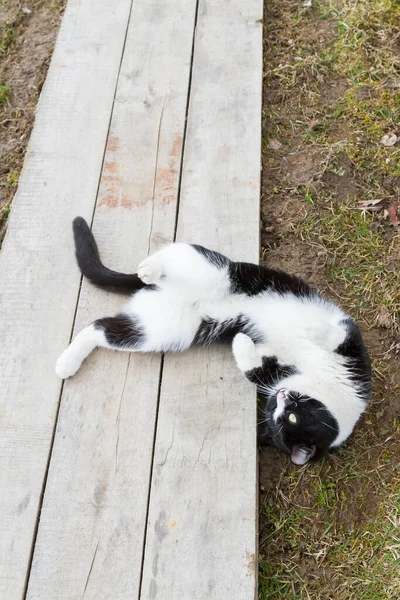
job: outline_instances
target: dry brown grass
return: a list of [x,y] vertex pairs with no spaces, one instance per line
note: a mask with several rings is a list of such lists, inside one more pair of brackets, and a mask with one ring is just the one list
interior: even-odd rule
[[[14,195],[18,185],[19,175],[22,167],[26,149],[34,121],[35,109],[46,75],[66,0],[28,0],[21,2],[14,0],[0,0],[0,245],[4,234]],[[28,8],[31,12],[27,14],[23,12],[23,8]]]

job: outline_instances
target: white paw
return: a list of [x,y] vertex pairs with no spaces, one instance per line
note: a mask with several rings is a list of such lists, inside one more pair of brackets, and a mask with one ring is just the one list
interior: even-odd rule
[[326,322],[318,323],[302,328],[298,328],[296,331],[298,336],[309,340],[321,348],[331,351],[335,350],[344,340],[346,336],[346,332],[342,327],[330,324]]
[[149,284],[155,284],[159,282],[163,273],[162,270],[162,266],[160,260],[155,256],[150,256],[144,260],[139,264],[138,271],[138,276],[144,283]]
[[332,350],[336,350],[344,341],[346,337],[347,333],[342,327],[338,326],[331,326],[328,333],[327,337],[327,341],[328,349]]
[[81,365],[81,361],[72,353],[69,348],[64,351],[58,359],[56,365],[55,369],[56,373],[60,378],[65,379],[74,375],[79,369]]
[[248,371],[261,366],[262,364],[262,360],[256,349],[256,346],[249,336],[239,332],[235,337],[232,344],[232,349],[235,360],[240,370],[244,372]]

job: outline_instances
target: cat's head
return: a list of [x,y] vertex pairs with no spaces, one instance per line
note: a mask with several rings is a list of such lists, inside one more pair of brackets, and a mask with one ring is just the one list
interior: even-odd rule
[[259,440],[261,444],[271,444],[289,454],[293,463],[300,465],[317,460],[326,454],[339,434],[339,427],[335,418],[323,403],[311,397],[292,390],[283,388],[268,396],[266,404],[262,412],[263,417],[259,426]]

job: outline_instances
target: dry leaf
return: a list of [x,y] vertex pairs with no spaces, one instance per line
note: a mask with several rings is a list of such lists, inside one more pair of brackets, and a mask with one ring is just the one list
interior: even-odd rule
[[400,225],[399,215],[398,217],[399,208],[393,204],[388,207],[387,211],[391,225],[396,226]]
[[381,140],[381,144],[387,147],[391,147],[395,145],[398,139],[397,135],[393,133],[391,133],[383,136]]
[[382,209],[382,205],[383,199],[369,199],[371,200],[359,201],[358,203],[361,210],[370,211],[370,212],[374,211],[378,211]]
[[303,2],[303,6],[306,7],[311,7],[312,5],[312,0],[306,0]]
[[386,328],[390,328],[392,325],[392,320],[391,315],[389,311],[386,307],[381,307],[377,316],[377,324],[382,327]]
[[279,141],[275,139],[271,139],[268,144],[268,148],[272,149],[273,150],[279,150],[282,146],[282,145]]

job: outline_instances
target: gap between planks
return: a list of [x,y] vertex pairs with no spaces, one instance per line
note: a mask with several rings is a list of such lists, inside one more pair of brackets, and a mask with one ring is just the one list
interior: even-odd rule
[[[185,0],[176,0],[176,12],[171,17],[171,7],[134,3],[133,8],[136,21],[141,24],[141,29],[135,29],[135,20],[131,19],[126,48],[120,74],[93,226],[105,262],[112,265],[115,259],[118,268],[128,269],[146,255],[152,230],[164,232],[164,239],[173,240],[176,216],[176,192],[164,187],[166,167],[173,170],[181,166],[182,134],[186,117],[188,74],[193,44],[193,21],[195,2],[188,8]],[[140,555],[139,569],[136,564],[136,550],[123,558],[115,555],[115,547],[104,548],[106,533],[98,546],[97,527],[104,533],[104,523],[94,520],[85,522],[89,530],[93,528],[93,547],[90,540],[82,546],[79,564],[75,564],[68,581],[65,572],[67,554],[60,546],[72,549],[73,542],[67,531],[65,539],[54,533],[54,506],[65,501],[65,493],[56,491],[64,477],[62,457],[65,453],[62,431],[68,430],[70,437],[82,423],[76,413],[69,428],[70,415],[87,391],[98,395],[100,405],[110,387],[111,374],[117,388],[119,378],[129,377],[126,385],[115,394],[120,405],[127,393],[132,395],[131,402],[140,406],[140,394],[145,392],[144,385],[134,385],[131,368],[127,369],[126,356],[107,353],[106,369],[101,364],[105,354],[99,352],[87,361],[85,372],[65,383],[59,420],[28,590],[27,598],[58,597],[65,583],[65,594],[78,595],[85,588],[85,598],[97,598],[100,589],[120,597],[129,585],[129,596],[135,595],[143,560],[143,539],[137,542],[137,551]],[[83,280],[75,323],[75,332],[103,310],[105,314],[111,314],[119,308],[120,300],[98,291]],[[158,399],[160,358],[132,355],[132,363],[143,370],[143,382],[158,378],[150,409],[157,411],[155,403]],[[126,453],[129,446],[127,427],[133,421],[123,404],[120,423],[126,430],[118,436],[119,454]],[[150,82],[138,72],[140,53],[138,48],[147,51],[145,62],[152,73]],[[91,470],[101,472],[101,465],[106,464],[115,448],[100,449],[103,459],[97,456]],[[149,450],[145,461],[153,459],[154,438],[146,442]],[[114,409],[111,405],[109,418],[104,420],[100,414],[95,415],[100,427],[112,420],[111,413]],[[113,567],[107,574],[98,566],[106,558]],[[142,156],[150,157],[152,169],[140,167]],[[87,417],[97,409],[91,400],[85,406]],[[170,40],[171,57],[166,56],[163,47],[166,38]],[[168,189],[175,199],[164,206],[163,200]],[[147,515],[149,490],[147,484],[143,509]],[[167,59],[172,70],[170,80],[163,63]],[[180,171],[173,175],[172,186],[175,191]],[[116,506],[113,514],[107,514],[111,521],[123,506]],[[149,44],[148,32],[151,28],[155,44]],[[154,435],[154,418],[146,429]],[[132,87],[129,78],[134,72],[136,87]],[[134,139],[140,147],[131,148],[130,138]],[[80,530],[71,526],[71,520],[65,524],[66,529]],[[125,253],[121,261],[118,240]],[[47,557],[48,548],[54,548],[53,556]],[[153,238],[150,245],[157,246],[160,240]],[[110,240],[117,240],[115,247],[106,243]],[[103,378],[99,384],[95,377],[100,373]],[[151,186],[148,176],[151,172],[154,176]],[[76,491],[72,490],[72,501],[77,498]],[[90,497],[81,500],[90,506]],[[171,136],[179,130],[178,140]],[[173,147],[170,154],[169,145],[172,139]],[[108,402],[115,403],[115,398],[108,398]],[[155,178],[155,163],[159,169]],[[159,145],[162,130],[163,144]],[[85,484],[90,489],[92,480]],[[141,202],[149,196],[151,201]],[[147,105],[142,116],[143,104]],[[164,100],[169,92],[168,103]],[[132,249],[132,234],[135,240]],[[118,155],[118,165],[114,159]]]

